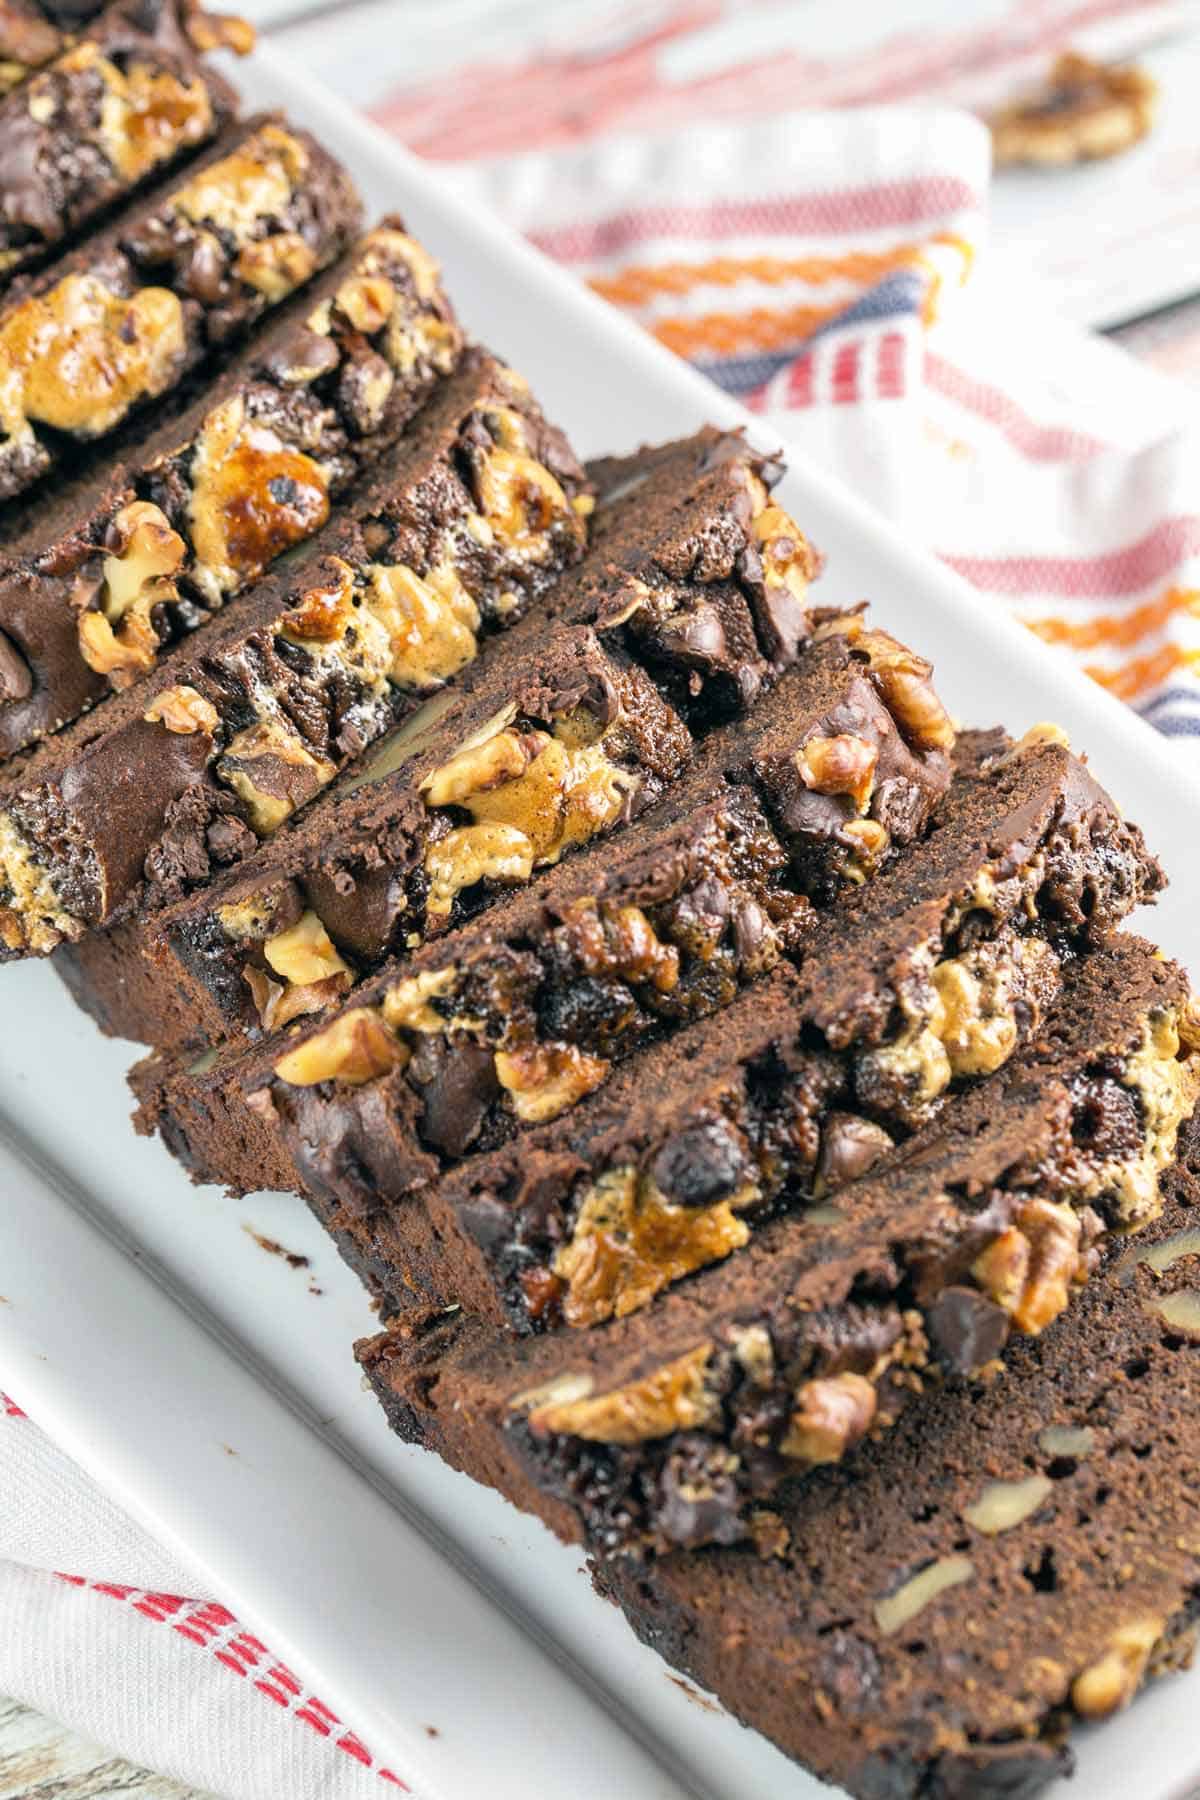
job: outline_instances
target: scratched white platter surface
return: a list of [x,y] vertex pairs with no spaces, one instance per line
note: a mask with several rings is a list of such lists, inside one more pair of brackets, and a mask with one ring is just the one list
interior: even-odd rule
[[[375,1328],[366,1300],[297,1200],[265,1195],[238,1202],[190,1185],[160,1146],[135,1139],[126,1123],[129,1046],[104,1041],[71,1006],[48,966],[20,965],[0,977],[0,1379],[67,1451],[197,1573],[196,1593],[223,1598],[302,1674],[425,1800],[611,1800],[618,1795],[644,1800],[815,1800],[821,1789],[759,1737],[686,1693],[589,1588],[581,1557],[491,1495],[390,1437],[350,1358],[351,1340]],[[249,101],[286,107],[354,168],[372,208],[398,207],[439,256],[467,324],[516,364],[586,455],[692,430],[706,420],[744,422],[737,408],[526,247],[443,191],[429,173],[277,54],[262,50],[241,74]],[[951,574],[909,548],[818,470],[793,465],[783,498],[828,556],[823,599],[875,598],[881,622],[937,652],[939,681],[953,709],[977,723],[1060,720],[1165,858],[1174,885],[1151,921],[1157,939],[1185,960],[1196,943],[1195,896],[1200,890],[1200,802],[1192,766],[1122,707],[975,599]],[[1122,1719],[1082,1739],[1078,1800],[1181,1800],[1200,1778],[1200,1672],[1163,1682]],[[262,1252],[247,1227],[311,1259],[306,1271]]]

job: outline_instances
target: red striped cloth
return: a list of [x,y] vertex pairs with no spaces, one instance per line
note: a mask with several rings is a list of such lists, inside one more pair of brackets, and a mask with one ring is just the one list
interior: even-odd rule
[[852,27],[830,38],[830,0],[803,9],[814,36],[780,34],[778,19],[796,8],[750,5],[741,37],[732,34],[730,8],[709,0],[699,5],[609,7],[567,44],[467,64],[379,102],[375,114],[416,148],[444,159],[452,180],[762,416],[764,440],[775,437],[832,470],[1034,631],[1052,655],[1067,657],[1181,741],[1200,737],[1200,576],[1194,446],[1186,395],[1100,339],[1056,322],[1034,288],[994,269],[986,252],[990,162],[985,130],[971,117],[948,109],[904,106],[788,112],[797,95],[826,103],[926,93],[977,98],[1044,61],[1047,46],[1092,30],[1111,48],[1167,11],[1108,0],[997,0],[991,26],[959,27],[941,0],[928,0],[924,24],[854,50]]
[[196,1578],[135,1525],[60,1452],[12,1398],[0,1395],[0,1692],[22,1701],[135,1762],[229,1800],[372,1800],[418,1790],[373,1753],[373,1749],[223,1604],[198,1594]]

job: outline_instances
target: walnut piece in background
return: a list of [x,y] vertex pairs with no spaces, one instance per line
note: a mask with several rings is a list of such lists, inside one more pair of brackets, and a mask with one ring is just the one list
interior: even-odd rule
[[997,112],[990,121],[996,166],[1025,163],[1042,166],[1061,166],[1118,155],[1146,136],[1155,122],[1159,93],[1157,82],[1143,70],[1131,65],[1117,67],[1098,64],[1074,52],[1064,52],[1055,61],[1046,88]]

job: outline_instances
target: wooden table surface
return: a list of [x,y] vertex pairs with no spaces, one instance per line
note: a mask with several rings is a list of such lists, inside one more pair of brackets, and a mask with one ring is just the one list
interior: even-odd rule
[[184,1787],[157,1775],[139,1770],[14,1702],[0,1700],[0,1800],[107,1800],[118,1795],[123,1800],[216,1800],[213,1796],[192,1787]]

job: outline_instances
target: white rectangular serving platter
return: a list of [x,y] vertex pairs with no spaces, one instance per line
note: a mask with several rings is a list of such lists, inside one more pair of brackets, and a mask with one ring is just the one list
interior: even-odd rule
[[[193,1190],[160,1145],[135,1139],[127,1124],[129,1046],[104,1041],[72,1007],[48,966],[5,969],[0,990],[0,1383],[116,1498],[196,1572],[196,1593],[231,1606],[426,1800],[683,1800],[816,1800],[822,1789],[764,1741],[685,1690],[591,1590],[578,1553],[423,1453],[392,1440],[350,1357],[351,1340],[376,1328],[365,1298],[298,1200],[265,1195],[234,1203],[212,1189]],[[278,55],[262,50],[240,74],[249,102],[284,106],[355,170],[371,209],[398,208],[438,255],[468,326],[517,365],[584,454],[622,450],[716,421],[761,432],[738,408],[523,244],[443,190],[429,172]],[[794,461],[783,498],[828,557],[824,600],[873,599],[881,622],[937,653],[939,682],[953,709],[974,723],[1060,721],[1165,858],[1174,884],[1151,921],[1163,947],[1187,961],[1196,946],[1195,897],[1200,890],[1200,804],[1194,763],[888,529],[818,470]],[[1082,1738],[1077,1800],[1181,1800],[1200,1778],[1200,1672],[1167,1680],[1109,1728]],[[312,1259],[305,1272],[263,1253],[248,1228]]]

